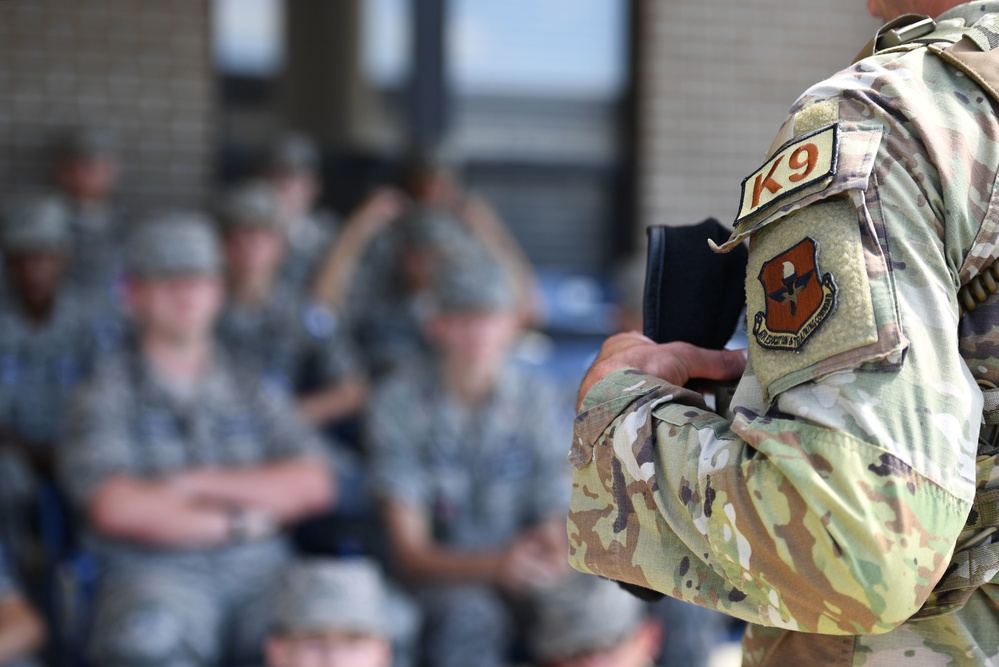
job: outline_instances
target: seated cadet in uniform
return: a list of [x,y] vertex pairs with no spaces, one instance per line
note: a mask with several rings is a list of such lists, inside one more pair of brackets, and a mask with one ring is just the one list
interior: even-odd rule
[[275,140],[268,148],[262,175],[274,188],[277,195],[281,228],[288,242],[287,257],[281,268],[280,280],[293,290],[300,292],[308,288],[319,265],[330,249],[338,231],[339,221],[331,211],[317,207],[322,190],[320,150],[313,140],[301,133],[289,133]]
[[389,639],[387,594],[379,571],[372,562],[365,560],[338,561],[328,560],[312,560],[293,565],[283,578],[276,600],[276,624],[266,643],[267,667],[309,667],[313,665],[325,665],[329,667],[389,667],[392,663],[392,647]]
[[[662,631],[658,622],[647,615],[648,606],[613,583],[595,576],[571,574],[538,596],[536,616],[529,633],[529,642],[538,667],[651,667],[662,640]],[[687,665],[679,662],[668,665]]]
[[455,153],[442,146],[437,146],[413,154],[407,164],[403,180],[403,189],[416,206],[442,209],[459,219],[485,247],[494,260],[501,264],[510,276],[517,299],[517,309],[525,324],[530,324],[539,315],[538,290],[535,273],[525,253],[496,210],[484,197],[467,189],[462,179],[461,164]]
[[0,541],[0,667],[31,667],[36,664],[31,658],[41,647],[45,638],[45,629],[40,618],[25,600],[14,581],[11,560]]
[[59,146],[54,171],[55,183],[68,202],[71,210],[71,227],[73,238],[74,259],[68,279],[71,284],[95,299],[95,303],[116,309],[120,306],[120,286],[122,263],[123,228],[120,211],[113,200],[119,177],[119,170],[116,141],[109,131],[95,127],[82,127],[68,134]]
[[58,196],[40,195],[19,199],[8,208],[0,221],[0,249],[4,258],[6,299],[0,300],[0,534],[20,559],[31,542],[29,520],[34,514],[38,480],[50,478],[53,453],[62,433],[63,413],[73,387],[90,371],[96,358],[116,346],[118,338],[118,321],[91,307],[86,297],[64,282],[65,273],[73,258],[69,212]]
[[271,618],[270,593],[279,574],[292,558],[282,528],[331,505],[331,475],[320,438],[285,404],[268,395],[253,374],[243,373],[213,341],[213,327],[222,302],[221,255],[211,222],[196,213],[164,213],[136,227],[126,249],[126,302],[137,328],[135,344],[105,361],[75,396],[59,458],[60,479],[85,521],[84,542],[100,563],[101,573],[95,604],[89,659],[100,665],[214,665],[256,660]]
[[403,210],[390,190],[376,196],[348,225],[325,265],[316,288],[319,298],[341,312],[352,328],[369,371],[375,379],[384,376],[418,356],[426,356],[431,350],[419,325],[420,315],[434,270],[441,261],[476,252],[482,255],[482,245],[458,219],[443,209],[429,208],[411,208],[402,218],[388,219],[392,211]]
[[371,454],[375,492],[382,501],[390,539],[401,574],[408,580],[425,616],[425,656],[432,667],[468,666],[489,667],[502,663],[522,615],[514,612],[528,605],[533,589],[550,583],[566,572],[566,538],[563,524],[568,492],[563,423],[552,388],[512,368],[507,352],[519,329],[514,295],[501,268],[484,257],[470,257],[463,264],[445,263],[435,274],[431,311],[425,314],[424,327],[437,352],[434,357],[390,376],[372,398],[366,427]]
[[277,279],[287,246],[278,215],[277,199],[272,188],[263,182],[251,182],[235,188],[228,193],[221,211],[221,219],[227,271],[228,302],[220,319],[218,333],[222,342],[233,355],[263,375],[269,388],[295,397],[301,413],[311,424],[322,427],[352,416],[360,410],[367,394],[366,380],[357,352],[346,331],[325,306],[311,302]]

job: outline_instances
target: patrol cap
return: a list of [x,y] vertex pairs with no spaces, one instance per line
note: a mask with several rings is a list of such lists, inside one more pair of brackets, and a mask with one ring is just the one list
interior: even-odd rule
[[408,157],[405,174],[410,177],[441,172],[454,172],[460,170],[462,166],[461,156],[453,147],[444,142],[439,142],[432,145],[416,147]]
[[113,134],[108,129],[92,126],[88,126],[75,129],[66,134],[60,146],[60,156],[68,158],[99,158],[114,159],[118,146]]
[[400,222],[400,228],[402,232],[404,242],[408,247],[418,249],[446,249],[461,243],[469,237],[468,229],[458,218],[444,208],[433,206],[417,206],[410,210]]
[[0,250],[9,255],[51,251],[67,251],[73,242],[70,224],[70,211],[61,198],[55,195],[48,194],[25,197],[12,203],[0,219]]
[[529,634],[529,643],[537,659],[546,662],[614,647],[638,629],[645,617],[644,603],[611,582],[592,575],[572,574],[558,584],[540,594],[537,603],[537,620]]
[[483,250],[455,258],[448,258],[439,265],[434,273],[432,287],[432,304],[437,312],[450,313],[481,312],[504,312],[513,310],[516,302],[510,280],[504,269]]
[[365,559],[355,559],[340,561],[329,559],[311,559],[294,564],[285,572],[276,604],[277,631],[283,634],[298,635],[337,631],[352,632],[386,637],[387,596],[380,571],[373,561]]
[[265,158],[265,167],[267,171],[302,172],[315,172],[319,169],[321,160],[320,151],[316,143],[305,134],[295,132],[283,135],[271,143],[267,150]]
[[246,182],[231,188],[223,196],[219,209],[219,215],[222,231],[227,232],[239,228],[253,228],[276,229],[280,226],[280,214],[278,200],[273,188],[267,182],[258,180]]
[[139,224],[132,233],[126,246],[125,261],[127,273],[135,277],[152,278],[194,274],[219,274],[222,264],[222,257],[217,236],[209,218],[197,212],[177,210],[165,212],[154,216]]

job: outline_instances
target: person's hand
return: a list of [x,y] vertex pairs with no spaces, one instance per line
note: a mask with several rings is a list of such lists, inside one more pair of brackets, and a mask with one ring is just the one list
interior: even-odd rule
[[739,378],[744,371],[746,358],[743,350],[710,350],[679,342],[659,344],[636,332],[616,334],[605,341],[600,353],[581,383],[577,404],[578,411],[586,394],[597,382],[616,370],[633,367],[645,374],[660,378],[677,386],[684,386],[692,379],[703,379],[724,381]]
[[271,513],[261,508],[237,507],[230,509],[228,513],[229,521],[229,538],[231,542],[244,543],[258,541],[266,539],[276,534],[280,528],[279,524]]
[[508,547],[501,560],[498,575],[498,582],[501,587],[513,593],[524,593],[548,587],[557,582],[567,571],[567,558],[565,553],[559,551],[557,555],[541,540],[535,535],[528,533],[518,538]]
[[380,188],[371,194],[358,208],[353,216],[354,224],[347,226],[369,234],[380,232],[392,222],[400,217],[408,205],[408,198],[401,192],[392,188]]

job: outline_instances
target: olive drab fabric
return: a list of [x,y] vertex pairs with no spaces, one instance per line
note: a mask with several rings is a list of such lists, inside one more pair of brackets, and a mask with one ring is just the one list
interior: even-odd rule
[[990,429],[982,428],[983,390],[999,385],[999,296],[991,294],[963,317],[960,292],[999,257],[999,107],[987,80],[968,73],[980,68],[981,56],[999,44],[999,1],[965,3],[938,18],[930,31],[871,55],[808,90],[795,104],[761,167],[743,185],[740,213],[729,247],[748,239],[751,255],[746,279],[749,360],[727,420],[709,411],[699,395],[634,370],[618,371],[591,388],[577,417],[570,458],[576,470],[568,527],[574,567],[655,590],[747,620],[745,665],[981,665],[999,659],[999,589],[987,547],[995,540],[988,492],[999,485]]

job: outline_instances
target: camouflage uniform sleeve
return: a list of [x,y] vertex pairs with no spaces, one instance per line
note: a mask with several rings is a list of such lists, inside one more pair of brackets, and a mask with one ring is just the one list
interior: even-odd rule
[[317,459],[327,465],[332,465],[327,447],[320,434],[300,417],[296,408],[290,400],[268,393],[261,384],[256,390],[253,399],[257,413],[264,423],[269,457],[273,461],[305,457]]
[[[746,284],[750,339],[749,363],[733,402],[734,420],[711,413],[697,394],[629,369],[612,373],[591,389],[577,418],[570,459],[576,469],[568,527],[574,568],[647,587],[765,626],[844,635],[888,632],[917,611],[945,570],[974,496],[975,456],[983,398],[958,351],[957,291],[966,249],[972,247],[993,194],[993,183],[969,182],[978,163],[996,166],[994,114],[970,115],[960,100],[979,91],[930,97],[924,80],[945,74],[916,55],[863,62],[810,91],[799,101],[763,169],[748,180],[742,212],[750,213],[736,228],[733,242],[750,237],[750,263]],[[794,192],[774,197],[796,173],[803,185]],[[808,172],[825,157],[829,173],[811,181]],[[964,79],[937,84],[974,86]],[[919,66],[923,79],[905,71]],[[770,196],[773,206],[756,207]]]
[[84,509],[99,485],[113,475],[130,473],[134,466],[134,460],[131,434],[129,430],[130,388],[123,365],[118,363],[119,359],[111,359],[99,366],[91,380],[80,385],[75,391],[67,412],[63,441],[57,451],[57,469],[60,483],[76,506]]
[[432,501],[430,488],[419,454],[419,429],[413,420],[417,399],[412,390],[413,386],[406,377],[396,377],[386,382],[373,396],[365,417],[365,439],[371,458],[371,480],[374,493],[381,497],[420,507],[429,507]]

